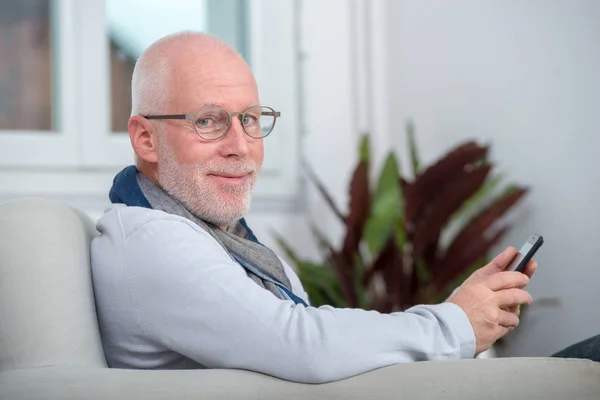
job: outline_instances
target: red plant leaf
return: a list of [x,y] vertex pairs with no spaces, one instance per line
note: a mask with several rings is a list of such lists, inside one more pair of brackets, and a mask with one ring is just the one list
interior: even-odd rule
[[315,186],[325,201],[329,206],[334,214],[340,219],[342,223],[346,223],[346,218],[337,206],[334,201],[332,197],[318,178],[315,172],[311,169],[307,163],[305,163],[304,166],[307,173],[308,177]]
[[329,247],[329,261],[333,268],[337,276],[341,289],[343,295],[349,307],[354,308],[358,306],[358,300],[353,282],[353,263],[348,263],[343,253],[336,252],[333,248]]
[[464,201],[473,195],[483,183],[491,170],[491,165],[485,164],[471,171],[463,170],[455,180],[449,184],[447,184],[443,190],[439,190],[435,196],[424,211],[422,219],[416,227],[412,240],[413,248],[413,260],[422,256],[425,249],[438,238],[441,230],[447,223],[454,212],[458,210]]
[[439,250],[439,233],[428,246],[424,249],[422,257],[423,260],[428,269],[434,269],[438,262]]
[[395,250],[399,251],[392,236],[390,237],[386,243],[373,262],[371,266],[364,275],[363,280],[363,285],[369,285],[376,274],[382,271],[389,265],[394,262],[393,260],[397,255]]
[[388,305],[392,308],[385,311],[390,312],[395,309],[400,309],[404,300],[408,295],[403,289],[407,286],[408,278],[404,274],[401,256],[395,243],[392,241],[390,247],[393,255],[389,259],[389,263],[383,268],[382,273],[385,285],[385,293],[388,300]]
[[416,177],[415,180],[405,192],[405,219],[407,223],[407,227],[410,235],[416,223],[420,213],[429,201],[443,185],[449,181],[453,181],[456,175],[462,173],[466,166],[474,163],[482,159],[488,153],[488,148],[480,146],[472,140],[456,147]]
[[407,180],[402,177],[400,179],[400,184],[401,192],[403,192],[406,190],[410,190],[411,186],[412,188],[412,183],[408,182]]
[[399,309],[409,296],[407,290],[409,277],[405,275],[403,267],[403,255],[394,237],[390,237],[369,270],[368,270],[363,279],[364,284],[368,285],[377,274],[381,274],[384,281],[385,289],[383,294],[375,298],[373,304],[378,306],[375,309],[381,312],[391,312],[392,309]]
[[368,217],[370,208],[370,197],[368,177],[368,165],[366,161],[361,161],[355,169],[351,179],[349,196],[350,198],[349,211],[346,220],[346,232],[342,249],[337,261],[343,271],[343,276],[346,282],[347,288],[348,301],[351,307],[358,307],[358,297],[353,283],[356,277],[355,262],[355,256],[359,253],[359,249],[366,221]]
[[451,243],[447,248],[444,258],[450,261],[455,253],[461,253],[463,248],[469,246],[474,240],[483,236],[486,231],[497,221],[527,193],[528,188],[518,188],[503,195],[496,200],[480,212],[468,222],[454,238]]
[[442,267],[433,278],[432,283],[437,290],[443,290],[476,261],[485,257],[491,248],[497,244],[508,230],[508,226],[499,229],[488,239],[481,237],[477,240],[473,242],[468,246],[463,248],[463,252],[455,258],[447,261],[443,261]]
[[346,233],[343,246],[343,252],[349,256],[351,261],[357,251],[362,237],[365,224],[369,214],[371,198],[370,197],[368,173],[368,165],[365,161],[361,161],[357,166],[353,174],[350,185],[350,191],[349,195],[350,199],[349,210],[346,220]]

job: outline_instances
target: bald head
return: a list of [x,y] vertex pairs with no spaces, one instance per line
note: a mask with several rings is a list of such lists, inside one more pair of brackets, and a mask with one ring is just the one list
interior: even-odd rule
[[185,83],[186,77],[191,74],[202,74],[203,67],[219,62],[227,61],[245,64],[245,62],[239,53],[223,40],[209,34],[201,32],[185,31],[166,36],[155,42],[142,53],[135,65],[132,78],[132,115],[148,114],[164,112],[166,106]]

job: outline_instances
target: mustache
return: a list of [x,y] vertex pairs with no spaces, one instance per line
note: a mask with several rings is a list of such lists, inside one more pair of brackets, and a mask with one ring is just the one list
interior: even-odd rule
[[241,163],[236,163],[226,164],[208,163],[197,167],[198,171],[203,173],[232,174],[240,175],[249,174],[258,174],[260,169],[257,164],[251,163]]

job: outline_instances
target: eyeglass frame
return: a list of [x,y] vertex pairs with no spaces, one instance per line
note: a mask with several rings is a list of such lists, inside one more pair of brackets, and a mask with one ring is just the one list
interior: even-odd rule
[[[231,127],[233,117],[238,116],[240,123],[245,134],[254,139],[263,139],[269,135],[274,129],[277,119],[281,116],[281,112],[277,111],[270,107],[259,105],[252,106],[241,112],[230,112],[222,107],[207,105],[201,108],[192,114],[176,114],[154,115],[141,115],[142,117],[147,119],[162,120],[172,119],[173,120],[187,120],[192,122],[195,133],[202,139],[211,141],[220,139],[228,133]],[[196,127],[196,117],[201,111],[207,109],[216,109],[224,111],[228,116],[228,121],[227,126],[221,135],[212,139],[208,139],[200,135]],[[267,114],[262,113],[259,115],[270,115],[274,118],[272,127],[266,135],[259,137],[251,136],[245,129],[242,118],[251,108],[266,108],[272,111]]]

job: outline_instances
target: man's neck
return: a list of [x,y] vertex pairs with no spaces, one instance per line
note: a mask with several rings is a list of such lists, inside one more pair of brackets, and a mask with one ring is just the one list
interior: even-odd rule
[[157,168],[147,163],[142,161],[138,161],[136,164],[136,167],[140,172],[153,181],[154,184],[160,187],[158,177]]

